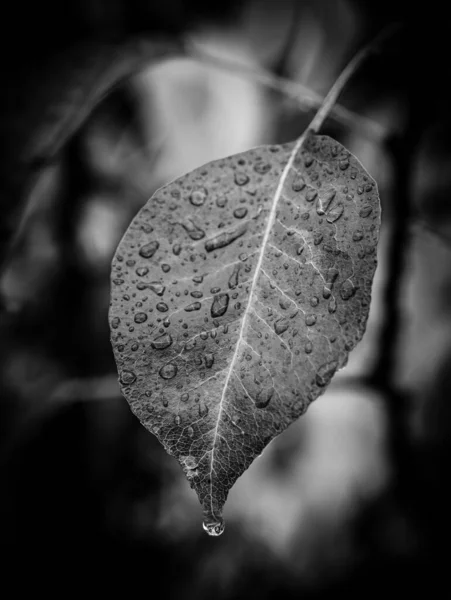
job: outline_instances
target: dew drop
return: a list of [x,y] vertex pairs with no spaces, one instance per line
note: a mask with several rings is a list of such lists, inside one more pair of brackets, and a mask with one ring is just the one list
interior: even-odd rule
[[318,305],[319,301],[318,297],[316,296],[312,296],[310,300],[310,304],[312,307],[316,307]]
[[353,241],[358,242],[362,240],[364,236],[363,237],[363,233],[359,230],[356,230],[353,234]]
[[293,181],[292,183],[292,187],[293,191],[298,192],[304,189],[306,185],[304,178],[302,176],[298,175]]
[[363,206],[359,212],[359,216],[362,218],[367,218],[372,212],[372,207],[368,205],[364,206]]
[[317,319],[316,315],[306,315],[305,320],[305,324],[308,326],[312,326],[316,324]]
[[171,379],[175,377],[177,373],[177,366],[173,363],[169,363],[165,365],[160,369],[159,374],[162,378],[167,380]]
[[190,294],[193,298],[197,298],[198,299],[203,297],[203,293],[199,290],[195,290],[190,293]]
[[324,215],[328,209],[332,201],[335,197],[336,193],[336,189],[330,189],[320,198],[318,203],[317,210],[317,214],[320,216]]
[[255,403],[256,407],[261,409],[267,407],[274,393],[274,389],[271,385],[271,387],[266,387],[258,392],[255,399]]
[[255,164],[254,169],[258,174],[266,174],[271,168],[271,164],[266,162],[259,161],[259,162]]
[[193,191],[190,196],[190,203],[194,206],[199,207],[197,206],[201,206],[205,203],[207,196],[207,190],[204,188],[200,188],[198,189]]
[[310,354],[313,350],[313,346],[312,342],[308,341],[305,343],[304,350],[306,354]]
[[[239,275],[240,270],[242,265],[239,262],[234,268],[232,273],[229,278],[228,283],[228,285],[230,289],[234,289],[238,285]],[[214,293],[213,290],[212,293]]]
[[181,417],[178,415],[176,415],[174,419],[175,424],[176,426],[180,426],[181,422]]
[[247,214],[248,213],[248,209],[245,207],[240,207],[236,209],[235,209],[233,213],[234,217],[240,219],[244,218]]
[[174,255],[178,256],[181,252],[182,247],[181,246],[180,244],[174,244],[173,248],[172,249]]
[[339,203],[329,211],[326,218],[327,222],[332,223],[336,222],[342,215],[344,211],[344,207],[342,203]]
[[226,293],[222,293],[214,296],[213,303],[211,307],[211,317],[216,318],[223,316],[227,312],[229,301],[229,295]]
[[161,312],[166,312],[170,309],[169,308],[167,304],[163,302],[160,302],[156,304],[156,309]]
[[249,182],[249,178],[247,174],[242,171],[237,171],[235,174],[234,179],[235,183],[240,186],[244,186],[245,185]]
[[143,323],[146,321],[147,321],[147,314],[143,312],[139,312],[135,314],[134,318],[134,322],[138,324]]
[[206,521],[203,522],[203,528],[206,533],[211,536],[215,537],[220,536],[223,532],[225,528],[224,520],[221,517],[220,520]]
[[318,386],[323,387],[329,384],[337,368],[338,364],[336,361],[330,361],[320,366],[317,372],[316,377],[316,382]]
[[189,399],[189,394],[187,393],[183,393],[180,398],[181,401],[186,403]]
[[204,359],[206,368],[210,368],[213,366],[214,362],[214,355],[211,353],[206,353]]
[[136,269],[136,274],[141,277],[142,277],[148,274],[149,270],[147,267],[140,267]]
[[164,294],[165,290],[165,286],[162,284],[158,282],[151,282],[148,286],[151,291],[153,291],[156,295],[161,296]]
[[188,437],[192,438],[194,435],[194,429],[190,426],[189,426],[186,431],[186,432],[188,436]]
[[210,239],[205,242],[205,250],[208,252],[227,246],[240,237],[246,233],[247,229],[247,224],[242,224],[234,230],[222,233]]
[[342,299],[346,301],[350,299],[355,293],[356,289],[352,282],[348,279],[349,280],[345,280],[341,286],[340,291],[340,295]]
[[148,259],[152,257],[158,249],[159,247],[159,242],[157,241],[152,241],[145,245],[140,248],[139,253],[141,257]]
[[223,196],[216,199],[216,205],[220,208],[224,208],[226,205],[228,201],[227,197]]
[[171,336],[168,334],[163,334],[163,335],[156,338],[151,342],[151,346],[155,349],[158,350],[162,350],[167,348],[171,345],[173,341]]
[[274,324],[274,329],[276,334],[279,335],[285,332],[289,327],[289,321],[286,319],[278,319]]
[[191,312],[196,311],[201,309],[201,302],[194,302],[184,308],[185,312]]
[[133,371],[129,370],[123,370],[120,377],[120,380],[123,385],[131,385],[135,381],[137,377],[135,373]]
[[317,196],[317,191],[312,188],[310,188],[307,192],[305,196],[306,201],[309,202],[313,202]]
[[168,273],[169,272],[171,268],[169,264],[163,263],[161,266],[162,269],[164,273]]
[[119,317],[114,317],[111,322],[111,326],[113,329],[117,329],[119,327],[120,323],[121,322]]

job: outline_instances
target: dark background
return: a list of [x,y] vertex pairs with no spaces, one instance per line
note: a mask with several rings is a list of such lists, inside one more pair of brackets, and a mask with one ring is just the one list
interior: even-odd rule
[[[66,594],[79,584],[85,590],[142,592],[153,597],[242,598],[362,596],[386,593],[438,593],[447,580],[450,494],[446,483],[451,464],[450,366],[451,358],[451,225],[448,132],[451,73],[446,14],[437,1],[413,9],[399,2],[221,0],[113,1],[72,0],[68,2],[15,2],[5,8],[0,34],[1,97],[0,186],[2,269],[0,280],[0,528],[2,594],[9,598],[11,587]],[[210,53],[288,78],[323,96],[353,53],[388,24],[401,24],[378,53],[360,68],[339,103],[376,124],[378,133],[364,131],[357,120],[329,119],[324,129],[352,150],[378,182],[384,215],[368,332],[326,394],[301,419],[272,444],[235,486],[225,512],[227,527],[221,539],[209,539],[201,530],[200,508],[180,469],[130,412],[119,391],[108,331],[109,268],[113,250],[136,212],[159,185],[207,161],[263,143],[284,142],[298,137],[314,114],[281,94],[219,66],[182,59],[146,67],[112,92],[52,159],[31,165],[20,163],[18,138],[27,140],[27,129],[15,129],[40,94],[54,104],[48,77],[56,60],[66,74],[79,67],[71,57],[73,46],[96,48],[101,41],[121,45],[134,38],[181,40],[190,35]],[[39,174],[33,189],[24,185],[31,172]]]

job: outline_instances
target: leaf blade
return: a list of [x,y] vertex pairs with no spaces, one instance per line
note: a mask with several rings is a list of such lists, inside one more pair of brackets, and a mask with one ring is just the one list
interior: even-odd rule
[[[135,373],[135,379],[121,382],[123,393],[144,425],[158,436],[168,452],[177,457],[203,506],[206,529],[213,535],[223,531],[222,508],[231,485],[270,441],[304,411],[310,402],[322,393],[336,370],[345,364],[348,352],[363,335],[369,304],[369,293],[376,262],[371,256],[376,247],[379,222],[379,204],[376,186],[358,161],[336,142],[310,133],[293,145],[259,148],[206,165],[160,189],[137,216],[118,248],[112,270],[126,275],[113,278],[111,317],[112,340],[119,371]],[[162,311],[148,334],[148,325],[138,325],[142,341],[137,340],[120,295],[138,286],[134,273],[122,268],[121,252],[140,262],[163,294],[144,302],[148,313]],[[150,349],[148,369],[135,358],[130,347],[139,342]],[[155,252],[146,258],[139,254],[139,249],[156,241],[151,222],[160,235]],[[373,190],[360,208],[358,182]],[[370,251],[359,259],[355,248],[364,238]],[[151,399],[142,398],[134,389],[153,386]],[[128,344],[127,350],[118,351],[118,332]],[[155,301],[167,298],[175,311],[166,303]],[[361,275],[363,286],[355,281]]]

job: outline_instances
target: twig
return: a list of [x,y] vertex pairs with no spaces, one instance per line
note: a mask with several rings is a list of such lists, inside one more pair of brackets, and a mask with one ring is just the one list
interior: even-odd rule
[[[302,84],[289,79],[272,74],[265,70],[257,70],[252,66],[212,54],[193,41],[187,40],[185,44],[185,49],[188,56],[203,63],[215,68],[220,68],[240,77],[257,82],[261,85],[274,90],[295,102],[301,111],[308,112],[321,107],[324,101],[324,97]],[[330,111],[329,117],[344,126],[357,131],[371,140],[377,141],[386,138],[387,130],[383,125],[364,116],[358,114],[336,103]]]

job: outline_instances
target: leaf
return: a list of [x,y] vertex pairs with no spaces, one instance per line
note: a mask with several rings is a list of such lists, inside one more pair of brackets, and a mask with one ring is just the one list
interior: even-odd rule
[[204,528],[214,536],[223,531],[222,509],[232,485],[272,439],[308,409],[308,405],[325,390],[335,372],[346,364],[348,354],[363,335],[369,309],[372,278],[376,267],[376,250],[380,220],[380,209],[376,184],[355,157],[331,138],[307,132],[298,142],[285,145],[260,147],[205,165],[159,189],[132,222],[118,248],[112,266],[111,337],[123,392],[133,411],[147,429],[156,435],[167,451],[178,460],[204,508]]

